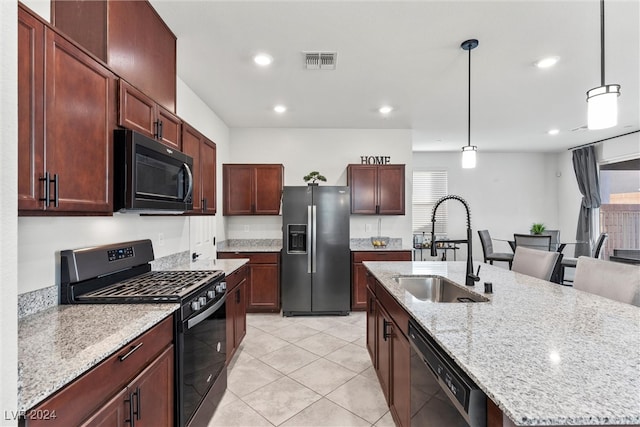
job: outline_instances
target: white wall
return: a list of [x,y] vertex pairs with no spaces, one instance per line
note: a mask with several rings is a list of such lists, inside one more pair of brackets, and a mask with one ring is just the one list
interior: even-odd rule
[[2,383],[0,390],[0,407],[4,416],[0,424],[4,426],[15,426],[18,422],[10,415],[15,413],[17,406],[17,304],[18,285],[17,264],[17,161],[17,1],[0,1],[0,75],[0,144],[2,151],[0,158],[0,281],[2,288],[2,304],[0,304],[0,339],[2,343],[0,354],[0,376]]
[[[473,259],[482,261],[482,250],[476,230],[485,229],[490,231],[492,237],[505,240],[512,239],[514,233],[528,233],[532,223],[541,221],[550,229],[559,228],[557,208],[557,194],[558,183],[565,177],[556,177],[557,163],[555,154],[525,153],[498,153],[480,152],[476,169],[461,169],[461,154],[457,152],[414,152],[413,163],[415,170],[448,170],[448,193],[461,196],[468,202],[471,212],[471,225],[473,232]],[[462,204],[455,202],[448,202],[448,239],[466,239],[466,214]],[[507,242],[494,241],[494,249],[498,251],[511,252]],[[466,259],[466,247],[458,255],[458,259]]]
[[[406,164],[406,200],[409,207],[411,202],[410,174],[412,169],[411,134],[410,130],[315,129],[239,129],[231,129],[230,160],[234,163],[284,163],[284,185],[306,185],[302,178],[312,170],[317,170],[327,178],[327,182],[320,185],[346,185],[347,180],[346,166],[351,163],[360,163],[360,156],[390,156],[393,164]],[[411,228],[410,207],[405,216],[385,216],[351,215],[351,237],[369,237],[377,233],[377,220],[382,217],[382,234],[411,241]],[[282,238],[281,217],[229,217],[227,221],[228,238]],[[368,223],[371,227],[371,232],[364,229]]]

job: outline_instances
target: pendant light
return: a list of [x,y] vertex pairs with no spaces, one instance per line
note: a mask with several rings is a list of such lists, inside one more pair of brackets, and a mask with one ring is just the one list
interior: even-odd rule
[[601,17],[600,22],[601,32],[600,36],[601,50],[601,85],[587,91],[588,115],[588,129],[592,130],[609,128],[617,125],[617,118],[618,114],[617,105],[617,98],[620,94],[620,85],[616,84],[605,85],[605,42],[604,27],[605,23],[604,16],[604,0],[600,0],[600,7]]
[[465,41],[461,44],[461,48],[469,52],[468,71],[468,145],[462,147],[462,168],[476,168],[476,159],[477,147],[470,144],[470,133],[471,111],[471,50],[477,47],[479,43],[477,39],[470,39]]

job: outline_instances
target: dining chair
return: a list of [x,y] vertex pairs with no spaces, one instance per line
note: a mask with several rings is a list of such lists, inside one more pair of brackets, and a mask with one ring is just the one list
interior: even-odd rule
[[542,235],[520,234],[514,233],[514,242],[517,249],[518,246],[522,246],[535,249],[548,251],[551,250],[551,235]]
[[554,251],[535,249],[524,246],[516,246],[516,250],[513,258],[512,271],[524,274],[541,279],[550,281],[558,263],[561,254]]
[[561,244],[560,241],[560,230],[546,230],[540,234],[544,235],[548,235],[551,236],[550,245],[550,249],[556,251],[561,252],[565,245]]
[[478,232],[483,251],[484,263],[489,262],[492,266],[494,261],[499,261],[508,262],[509,266],[511,270],[514,254],[512,253],[494,252],[493,249],[492,239],[488,230],[478,230]]
[[606,298],[640,307],[640,266],[613,262],[598,259],[591,257],[581,256],[577,259],[576,270],[573,285],[575,289],[595,294]]
[[[562,259],[561,264],[561,284],[566,282],[571,283],[574,281],[569,279],[565,279],[565,268],[576,268],[578,258],[571,257],[567,257]],[[594,249],[592,253],[592,257],[598,259],[602,251],[604,244],[608,237],[608,233],[601,233],[598,238]]]

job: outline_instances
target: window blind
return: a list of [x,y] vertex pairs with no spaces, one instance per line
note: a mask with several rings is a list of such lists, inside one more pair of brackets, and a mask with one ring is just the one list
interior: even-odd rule
[[[448,194],[448,176],[447,171],[413,171],[412,225],[414,233],[431,232],[431,217],[433,208],[436,201]],[[438,209],[436,216],[435,232],[439,235],[446,235],[447,229],[447,204],[445,201]]]

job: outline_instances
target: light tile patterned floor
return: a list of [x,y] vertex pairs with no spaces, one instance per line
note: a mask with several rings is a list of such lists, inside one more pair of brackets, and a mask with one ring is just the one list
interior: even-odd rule
[[275,426],[298,427],[348,426],[391,427],[395,425],[389,412],[365,345],[366,319],[364,312],[353,312],[348,316],[283,317],[279,314],[247,314],[247,335],[230,364],[228,372],[228,390],[208,427],[232,426],[243,427]]

